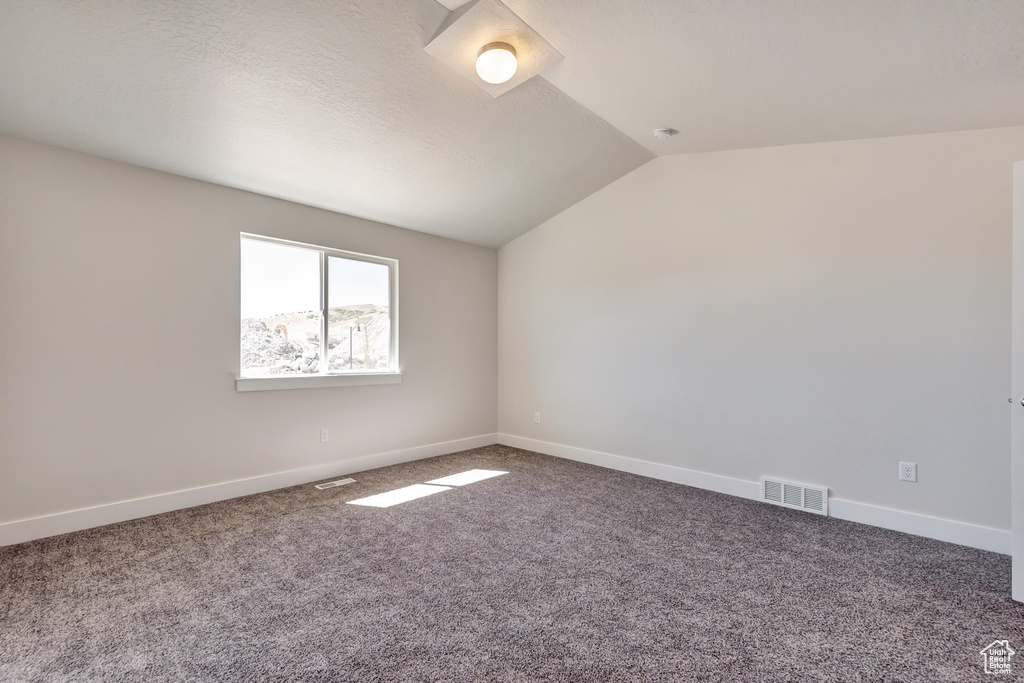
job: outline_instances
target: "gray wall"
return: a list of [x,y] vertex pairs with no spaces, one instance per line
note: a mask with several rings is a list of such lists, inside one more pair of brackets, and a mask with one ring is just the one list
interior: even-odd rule
[[[0,412],[0,523],[493,432],[496,422],[496,251],[6,137],[0,137]],[[238,296],[240,230],[400,259],[401,385],[236,393],[234,383],[239,357]],[[319,443],[320,428],[331,428],[330,442]]]
[[[1003,529],[1010,525],[1009,389],[1011,166],[1024,156],[1024,128],[1004,129],[666,157],[653,161],[499,250],[481,248],[40,145],[0,136],[0,523],[479,435],[501,432],[753,481],[766,474],[827,486],[839,498]],[[401,259],[401,385],[238,393],[233,383],[238,361],[238,234],[241,230]],[[897,482],[898,460],[919,462],[918,484]],[[319,428],[331,428],[331,442],[318,443]]]
[[[1024,158],[1024,128],[1005,129],[674,156],[656,159],[502,248],[499,253],[499,432],[749,480],[768,474],[832,488],[835,497],[1002,529],[1010,527],[1009,380],[1012,162]],[[919,483],[898,482],[899,460],[918,462]]]

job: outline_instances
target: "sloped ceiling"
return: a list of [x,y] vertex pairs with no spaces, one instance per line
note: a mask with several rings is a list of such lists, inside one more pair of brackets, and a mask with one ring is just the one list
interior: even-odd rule
[[0,132],[477,244],[498,247],[652,158],[649,152],[546,81],[536,78],[496,100],[422,50],[449,12],[432,0],[205,0],[148,2],[143,0],[4,0],[0,5]]
[[[1024,124],[1024,2],[1015,0],[504,0],[566,57],[552,69],[495,100],[422,50],[458,0],[373,0],[4,0],[0,5],[0,131],[6,133],[487,246],[502,245],[660,153],[664,154]],[[670,141],[655,141],[652,130],[667,125],[681,132]]]
[[[558,47],[566,59],[544,74],[551,83],[658,155],[1008,126],[1024,124],[1024,0],[638,0],[634,2],[575,0],[508,0],[517,13]],[[651,132],[657,127],[674,127],[680,133],[668,142],[655,141]]]

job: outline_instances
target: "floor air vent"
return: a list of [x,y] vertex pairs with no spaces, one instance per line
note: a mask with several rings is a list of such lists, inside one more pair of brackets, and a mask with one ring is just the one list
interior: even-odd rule
[[828,515],[828,488],[823,488],[803,485],[771,478],[764,478],[761,482],[761,500],[773,504],[822,515]]
[[355,483],[355,479],[350,478],[343,479],[319,484],[315,485],[316,489],[323,490],[336,487],[348,484]]

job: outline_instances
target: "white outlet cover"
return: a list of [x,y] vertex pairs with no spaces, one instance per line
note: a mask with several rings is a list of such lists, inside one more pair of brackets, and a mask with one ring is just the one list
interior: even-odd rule
[[917,467],[916,463],[904,462],[899,462],[899,479],[902,481],[917,482]]
[[327,442],[329,439],[329,430],[327,429],[322,429],[320,433],[320,441],[323,442]]

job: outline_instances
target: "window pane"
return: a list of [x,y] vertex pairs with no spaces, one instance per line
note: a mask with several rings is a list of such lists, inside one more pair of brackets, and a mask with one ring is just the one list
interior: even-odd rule
[[390,273],[387,265],[330,256],[328,260],[328,358],[330,371],[387,371],[390,367]]
[[249,377],[299,375],[319,372],[320,300],[320,251],[242,238],[241,243],[241,375]]

